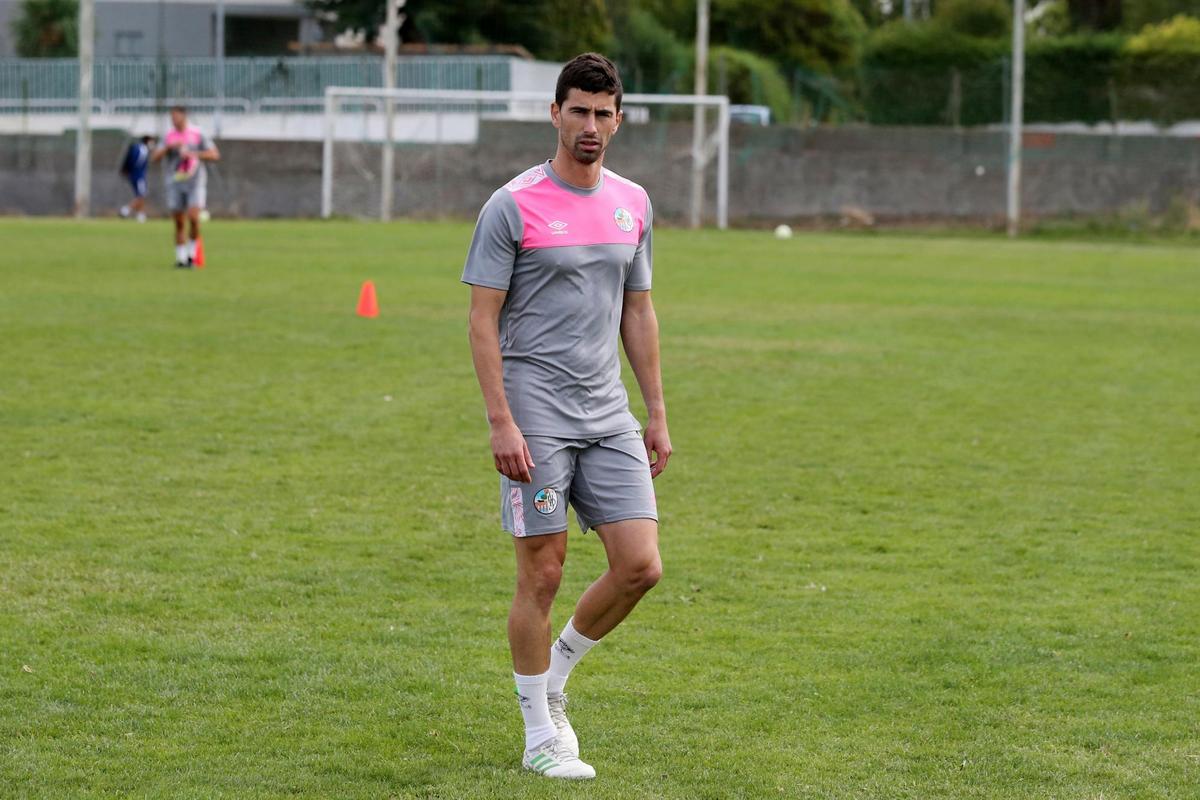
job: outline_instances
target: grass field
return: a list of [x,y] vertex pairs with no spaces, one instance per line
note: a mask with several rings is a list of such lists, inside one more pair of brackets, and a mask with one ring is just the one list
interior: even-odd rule
[[[173,272],[167,225],[0,220],[0,441],[0,796],[204,798],[1195,798],[1200,779],[1200,251],[1196,247],[808,235],[782,243],[761,232],[658,233],[656,284],[674,457],[658,484],[666,576],[629,621],[595,649],[572,677],[573,719],[598,780],[566,787],[519,771],[520,730],[503,630],[512,581],[511,546],[498,528],[495,477],[465,336],[466,291],[457,281],[470,229],[466,224],[212,223],[206,271]],[[597,540],[573,535],[556,627],[604,560]],[[376,280],[383,316],[370,322],[353,316],[358,286]]]

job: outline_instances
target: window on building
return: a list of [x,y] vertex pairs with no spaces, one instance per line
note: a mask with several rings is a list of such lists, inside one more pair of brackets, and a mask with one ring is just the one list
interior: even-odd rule
[[289,53],[289,45],[299,39],[299,22],[293,18],[283,18],[231,16],[226,18],[226,53],[231,56],[240,55],[283,55]]
[[115,33],[115,43],[114,54],[117,56],[138,56],[143,55],[143,33],[140,31],[119,31]]

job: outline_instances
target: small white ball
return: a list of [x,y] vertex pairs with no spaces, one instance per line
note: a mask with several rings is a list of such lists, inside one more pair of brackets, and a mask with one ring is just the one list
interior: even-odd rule
[[202,209],[199,214],[201,222],[208,222],[211,220],[211,216],[210,212],[206,209]]
[[982,177],[986,172],[986,168],[982,165],[976,165],[974,172],[977,177]]
[[785,224],[779,224],[774,230],[774,234],[777,239],[790,239],[793,234],[791,227]]

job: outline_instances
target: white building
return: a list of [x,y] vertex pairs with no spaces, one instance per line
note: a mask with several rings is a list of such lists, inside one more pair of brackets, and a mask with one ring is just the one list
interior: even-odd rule
[[[210,57],[217,54],[216,32],[217,4],[214,0],[95,0],[96,57]],[[308,44],[321,40],[321,27],[311,11],[298,0],[251,0],[243,3],[231,0],[225,3],[226,55],[285,55],[292,42]],[[19,11],[20,0],[0,0],[0,58],[16,56],[16,47],[11,26]]]

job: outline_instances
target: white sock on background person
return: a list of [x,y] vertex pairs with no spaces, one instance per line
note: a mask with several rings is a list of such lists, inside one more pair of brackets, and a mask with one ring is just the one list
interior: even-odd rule
[[566,624],[561,634],[551,647],[547,687],[547,694],[561,694],[572,669],[597,642],[582,635],[573,626],[573,616]]
[[550,716],[546,690],[548,673],[530,676],[514,673],[518,700],[525,723],[526,750],[531,750],[557,735],[557,730]]
[[189,239],[187,246],[187,256],[194,259],[196,255],[197,241],[196,239]]
[[175,250],[177,263],[186,263],[188,257],[187,246],[182,244],[177,244]]

